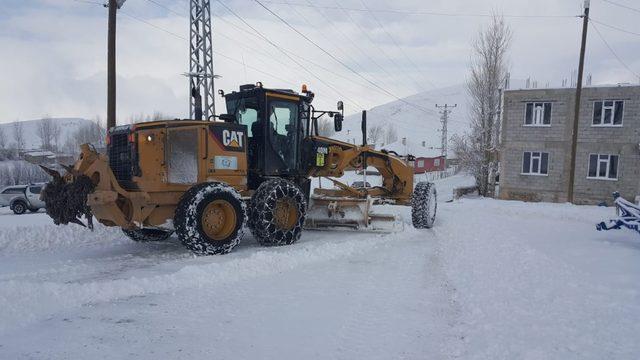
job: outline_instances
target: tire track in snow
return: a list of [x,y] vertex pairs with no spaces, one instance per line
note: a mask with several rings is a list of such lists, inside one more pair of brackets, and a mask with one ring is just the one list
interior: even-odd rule
[[0,333],[17,326],[23,326],[60,311],[94,303],[106,302],[148,294],[155,294],[173,292],[189,288],[202,288],[220,283],[233,282],[248,278],[288,271],[304,265],[348,257],[367,250],[387,240],[380,238],[372,239],[360,236],[341,242],[306,241],[286,248],[263,249],[249,254],[233,254],[222,257],[212,257],[202,260],[211,262],[203,264],[186,265],[173,272],[144,277],[133,276],[125,279],[112,279],[79,283],[74,282],[70,283],[8,280],[0,283]]

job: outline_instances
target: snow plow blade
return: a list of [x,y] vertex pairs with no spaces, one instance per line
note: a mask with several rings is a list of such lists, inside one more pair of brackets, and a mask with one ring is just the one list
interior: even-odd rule
[[335,197],[313,194],[310,198],[304,228],[314,230],[349,230],[363,232],[371,232],[390,233],[404,230],[404,225],[403,220],[392,214],[386,214],[378,213],[373,211],[373,199],[370,197],[363,198]]

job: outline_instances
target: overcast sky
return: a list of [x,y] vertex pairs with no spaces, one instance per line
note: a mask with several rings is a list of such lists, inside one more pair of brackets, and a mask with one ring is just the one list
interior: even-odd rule
[[[583,0],[394,0],[275,0],[262,2],[344,63],[381,87],[399,96],[407,96],[421,91],[463,83],[467,76],[471,41],[481,27],[490,20],[482,15],[494,11],[505,14],[514,34],[510,57],[510,71],[514,79],[535,78],[540,86],[559,86],[577,66],[581,20],[574,16],[581,13]],[[106,114],[106,26],[107,10],[98,4],[99,0],[1,0],[0,8],[0,122],[38,118],[47,115],[59,117],[92,117]],[[253,0],[220,0],[289,53],[310,71],[305,71],[243,24],[216,1],[212,0],[214,22],[215,72],[222,76],[215,86],[229,92],[244,83],[264,82],[265,86],[297,89],[305,82],[316,94],[317,107],[334,107],[337,100],[343,99],[350,113],[394,100],[391,96],[375,88],[323,53],[287,27]],[[131,114],[161,112],[174,117],[188,117],[188,80],[181,74],[188,70],[188,0],[128,0],[118,16],[118,122],[127,122]],[[628,69],[609,51],[592,26],[589,31],[586,72],[593,74],[593,84],[628,82],[639,83],[640,68],[640,4],[637,0],[592,0],[591,14],[597,28]],[[536,15],[553,17],[514,17]],[[606,25],[637,34],[622,32]],[[224,107],[218,98],[218,108]]]

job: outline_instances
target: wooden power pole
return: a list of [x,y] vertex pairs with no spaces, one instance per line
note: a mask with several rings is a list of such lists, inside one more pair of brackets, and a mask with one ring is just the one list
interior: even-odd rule
[[571,147],[571,158],[568,191],[568,202],[574,203],[574,186],[576,166],[577,146],[579,123],[579,116],[581,100],[582,85],[587,35],[589,15],[590,5],[590,0],[585,0],[584,4],[583,25],[578,74],[577,78],[575,102],[573,127]]
[[107,86],[107,129],[113,128],[116,124],[116,24],[117,10],[120,9],[126,0],[108,0],[108,36],[107,43],[108,51]]

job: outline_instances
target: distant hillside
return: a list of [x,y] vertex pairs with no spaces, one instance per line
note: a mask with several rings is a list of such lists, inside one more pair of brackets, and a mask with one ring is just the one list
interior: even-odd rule
[[[440,115],[435,107],[436,103],[440,105],[447,103],[451,105],[458,104],[450,115],[448,126],[448,139],[454,134],[460,134],[466,131],[468,127],[468,103],[466,90],[464,84],[444,88],[426,91],[406,98],[405,101],[421,106],[425,111],[403,102],[395,101],[375,107],[367,112],[367,122],[369,128],[381,123],[385,127],[394,126],[399,140],[404,137],[413,142],[421,144],[424,140],[427,147],[434,147],[439,148],[441,143],[441,136],[439,131],[441,127]],[[350,142],[361,143],[362,139],[360,123],[361,114],[346,116],[343,127],[343,131],[332,136],[332,137]]]
[[[36,119],[34,120],[28,120],[22,121],[25,140],[25,149],[37,149],[41,147],[41,141],[37,134],[38,125],[43,119]],[[84,124],[88,124],[90,120],[79,118],[53,118],[54,121],[60,123],[61,127],[61,133],[59,141],[61,146],[65,143],[66,139]],[[0,124],[0,128],[5,132],[10,148],[13,141],[14,143],[14,122],[9,123],[4,123]]]

